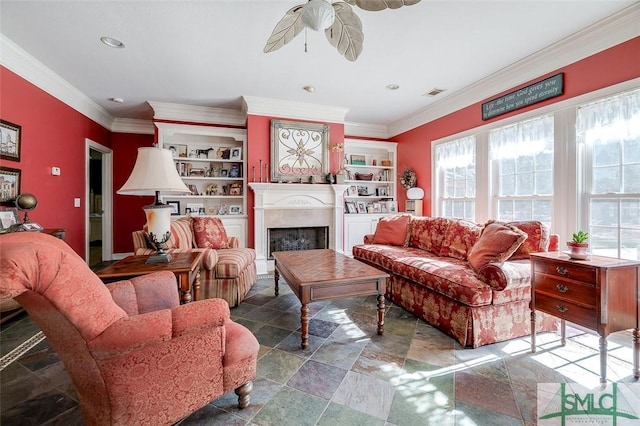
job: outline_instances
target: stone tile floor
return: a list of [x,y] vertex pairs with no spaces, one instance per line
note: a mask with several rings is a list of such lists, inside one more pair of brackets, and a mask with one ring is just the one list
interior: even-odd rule
[[[180,426],[203,425],[506,425],[536,425],[536,387],[538,383],[576,382],[594,388],[599,382],[598,336],[569,327],[567,345],[563,348],[556,333],[538,334],[538,352],[531,354],[529,337],[472,349],[462,348],[451,338],[396,306],[388,306],[384,336],[376,335],[376,310],[374,297],[317,302],[310,305],[310,344],[307,350],[300,349],[299,317],[300,304],[294,294],[281,282],[279,298],[273,295],[273,278],[258,280],[245,302],[231,311],[233,319],[249,328],[258,337],[261,347],[251,403],[244,411],[236,408],[237,398],[232,392],[216,400],[179,422]],[[0,425],[83,425],[74,388],[60,361],[44,339],[1,371]],[[623,332],[609,336],[608,380],[616,382],[633,382],[631,332]],[[3,325],[0,334],[0,355],[4,356],[40,330],[27,315]]]

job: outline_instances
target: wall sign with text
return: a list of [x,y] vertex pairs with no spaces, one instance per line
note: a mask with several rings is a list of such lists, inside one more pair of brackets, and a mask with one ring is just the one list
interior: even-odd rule
[[482,119],[487,120],[496,116],[534,104],[563,94],[563,79],[564,73],[560,73],[522,88],[482,104]]

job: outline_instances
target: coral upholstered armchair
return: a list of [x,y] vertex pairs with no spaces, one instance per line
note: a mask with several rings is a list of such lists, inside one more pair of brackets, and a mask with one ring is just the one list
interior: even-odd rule
[[259,343],[246,328],[230,320],[228,304],[222,299],[211,299],[180,305],[175,278],[171,272],[161,272],[105,286],[76,253],[64,242],[49,235],[31,232],[0,235],[0,299],[14,297],[39,325],[62,360],[76,388],[84,418],[91,425],[172,424],[227,392],[235,389],[241,409],[249,403],[250,382],[255,376]]

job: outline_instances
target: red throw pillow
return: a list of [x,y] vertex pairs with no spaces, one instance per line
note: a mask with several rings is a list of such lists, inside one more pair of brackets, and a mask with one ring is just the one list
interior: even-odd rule
[[474,270],[478,271],[485,265],[492,262],[503,262],[509,258],[527,238],[527,234],[516,227],[510,226],[495,222],[489,221],[484,228],[480,237],[476,243],[471,249],[468,255],[468,261]]
[[399,246],[407,246],[409,234],[408,230],[411,217],[410,215],[395,215],[397,216],[384,217],[379,220],[374,236],[372,244],[379,244]]
[[193,220],[194,239],[197,247],[201,248],[224,249],[229,248],[229,245],[227,235],[223,225],[220,219],[216,217],[206,217],[195,216]]

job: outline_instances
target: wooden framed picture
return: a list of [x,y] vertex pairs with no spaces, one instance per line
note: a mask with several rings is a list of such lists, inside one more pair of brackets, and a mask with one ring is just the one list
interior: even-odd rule
[[20,192],[21,174],[21,170],[17,169],[0,166],[0,202],[14,201]]
[[0,230],[6,230],[12,226],[20,223],[20,220],[17,208],[6,207],[0,206]]
[[171,215],[180,215],[180,202],[178,201],[167,201],[166,204],[171,207]]
[[0,158],[15,161],[20,161],[21,135],[21,126],[0,119]]
[[356,203],[351,201],[350,202],[346,202],[345,204],[347,211],[348,214],[356,214],[358,213]]

